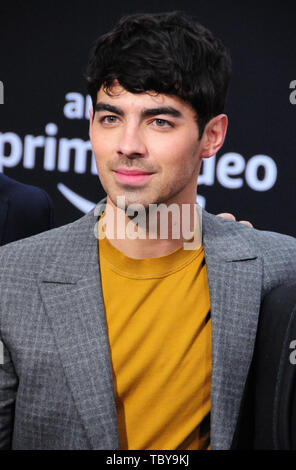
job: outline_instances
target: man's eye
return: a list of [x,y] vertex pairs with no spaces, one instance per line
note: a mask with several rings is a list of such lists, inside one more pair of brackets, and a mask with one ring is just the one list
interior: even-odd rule
[[116,116],[110,115],[109,116],[105,116],[100,119],[100,122],[107,123],[107,124],[111,124],[115,123],[118,118]]
[[153,122],[157,123],[156,124],[156,127],[173,127],[171,123],[170,123],[166,120],[158,118],[156,120],[155,118]]

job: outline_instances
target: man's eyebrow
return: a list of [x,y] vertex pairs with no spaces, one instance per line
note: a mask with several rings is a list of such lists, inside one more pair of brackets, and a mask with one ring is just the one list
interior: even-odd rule
[[176,109],[172,107],[159,107],[157,108],[150,108],[143,111],[142,111],[141,115],[144,117],[150,116],[161,115],[169,115],[175,117],[182,117],[182,116],[181,112]]
[[[141,112],[141,117],[145,117],[159,115],[168,115],[174,117],[182,117],[182,113],[178,110],[172,107],[158,107],[156,108],[150,108],[146,109]],[[125,114],[123,110],[113,105],[107,104],[109,103],[100,102],[95,105],[95,112],[104,111],[108,111],[119,115],[122,116]]]
[[104,111],[108,111],[119,115],[122,116],[124,115],[124,112],[120,109],[115,106],[105,103],[101,102],[95,105],[95,112]]

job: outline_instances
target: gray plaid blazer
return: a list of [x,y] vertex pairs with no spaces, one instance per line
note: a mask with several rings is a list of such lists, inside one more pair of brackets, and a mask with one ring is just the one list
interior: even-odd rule
[[[94,227],[97,220],[93,211],[75,222],[5,246],[0,249],[0,332],[4,357],[0,366],[0,448],[25,449],[119,449],[117,422],[111,367],[98,260],[98,244],[94,234]],[[258,315],[263,295],[278,285],[296,281],[296,239],[275,233],[259,231],[214,216],[204,211],[202,229],[210,293],[212,330],[211,443],[211,449],[227,449],[231,448],[246,380],[252,358]],[[105,204],[105,197],[99,204]]]

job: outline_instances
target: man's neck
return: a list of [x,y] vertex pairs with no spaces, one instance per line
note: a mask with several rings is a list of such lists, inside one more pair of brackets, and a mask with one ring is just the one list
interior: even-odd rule
[[107,197],[107,203],[105,212],[101,222],[105,235],[110,243],[117,249],[128,257],[137,259],[152,258],[164,256],[176,250],[182,246],[185,249],[198,249],[201,244],[201,228],[196,203],[195,201],[185,204],[172,204],[171,207],[166,205],[158,206],[153,210],[141,211],[129,217],[124,210],[115,206]]

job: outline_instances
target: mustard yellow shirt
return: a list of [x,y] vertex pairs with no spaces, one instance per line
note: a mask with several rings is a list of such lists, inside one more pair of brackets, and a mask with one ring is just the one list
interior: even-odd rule
[[104,304],[113,372],[113,379],[117,411],[120,445],[121,449],[139,450],[210,449],[210,440],[211,338],[210,302],[203,246],[196,250],[184,250],[182,246],[167,255],[156,258],[138,259],[129,258],[114,247],[106,237],[99,241],[99,256]]

